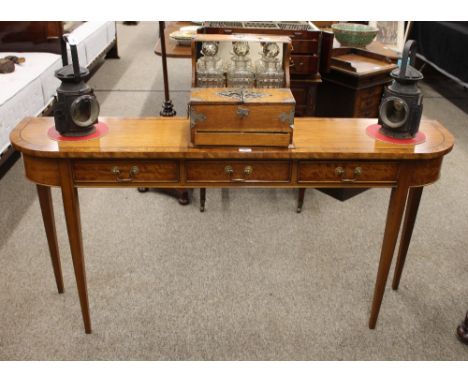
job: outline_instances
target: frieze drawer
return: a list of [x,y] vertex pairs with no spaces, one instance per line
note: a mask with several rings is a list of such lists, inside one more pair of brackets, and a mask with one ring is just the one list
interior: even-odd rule
[[360,162],[318,161],[300,161],[298,167],[298,182],[335,183],[347,184],[360,183],[388,183],[386,184],[396,183],[397,180],[399,167],[397,163],[389,162],[370,162],[364,161]]
[[291,175],[291,166],[289,161],[186,161],[186,175],[187,183],[192,182],[218,182],[237,183],[260,182],[289,182]]
[[121,161],[117,160],[107,161],[83,161],[74,161],[73,166],[74,179],[78,182],[95,183],[128,183],[151,182],[177,182],[179,179],[179,166],[177,161],[154,161],[136,160],[133,162],[130,160]]

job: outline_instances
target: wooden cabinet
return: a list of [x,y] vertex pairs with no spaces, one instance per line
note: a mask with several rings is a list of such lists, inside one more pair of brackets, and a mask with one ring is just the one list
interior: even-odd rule
[[397,67],[392,60],[382,55],[355,48],[337,48],[332,51],[332,56],[329,72],[322,75],[323,84],[319,87],[317,106],[317,116],[330,117],[348,117],[377,118],[378,110],[384,87],[391,82],[390,72]]

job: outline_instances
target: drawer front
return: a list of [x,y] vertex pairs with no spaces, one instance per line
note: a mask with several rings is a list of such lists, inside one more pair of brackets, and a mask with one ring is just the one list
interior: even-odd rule
[[383,88],[382,86],[378,86],[372,88],[360,90],[357,93],[354,110],[355,110],[354,117],[366,117],[373,118],[378,116],[378,109],[380,104]]
[[290,61],[290,74],[302,74],[304,75],[317,73],[318,69],[318,55],[314,54],[315,55],[291,56]]
[[318,53],[318,39],[313,38],[315,39],[308,40],[298,39],[292,39],[292,50],[294,54],[314,54]]
[[196,161],[186,161],[186,176],[187,182],[215,182],[238,183],[261,182],[288,182],[291,177],[291,167],[289,161]]
[[294,109],[294,104],[248,105],[199,105],[191,106],[191,127],[197,129],[197,131],[228,131],[237,132],[241,131],[258,132],[289,132],[290,127],[293,123]]
[[355,162],[323,161],[300,161],[298,168],[298,182],[318,182],[349,184],[356,183],[396,183],[398,176],[398,164],[393,162],[373,162],[359,161]]
[[155,161],[129,160],[121,161],[117,160],[113,161],[92,161],[84,160],[73,162],[73,168],[74,178],[76,182],[97,183],[128,183],[151,182],[178,182],[179,178],[179,166],[177,161]]

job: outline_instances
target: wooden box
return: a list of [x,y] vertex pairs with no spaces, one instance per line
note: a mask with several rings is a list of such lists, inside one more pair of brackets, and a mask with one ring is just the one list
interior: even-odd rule
[[[291,43],[290,38],[284,36],[226,35],[197,35],[192,42],[192,87],[189,105],[189,110],[192,144],[198,146],[241,146],[245,147],[258,146],[287,147],[292,144],[295,106],[295,100],[289,88],[289,58]],[[201,46],[204,41],[218,41],[225,46],[225,52],[231,47],[233,41],[248,41],[257,51],[263,42],[275,42],[281,46],[282,55],[280,59],[284,72],[284,88],[257,88],[253,87],[245,88],[206,88],[196,87],[197,82],[196,73],[196,62],[200,56]],[[260,55],[253,55],[251,46],[252,61],[259,59]]]
[[191,140],[194,145],[235,146],[274,146],[287,147],[292,143],[295,106],[295,101],[289,88],[271,89],[260,89],[254,88],[244,89],[222,88],[192,88],[190,100],[190,114]]

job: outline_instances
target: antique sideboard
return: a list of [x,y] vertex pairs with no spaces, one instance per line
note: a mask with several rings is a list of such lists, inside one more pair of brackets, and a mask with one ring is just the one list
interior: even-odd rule
[[375,328],[402,221],[403,225],[392,288],[398,288],[410,241],[423,188],[439,178],[444,155],[451,151],[454,141],[452,135],[436,121],[423,120],[420,130],[427,136],[423,143],[402,145],[378,141],[366,134],[366,127],[376,122],[372,119],[360,119],[296,118],[293,148],[240,148],[230,147],[202,148],[190,147],[189,120],[184,118],[100,118],[109,128],[108,133],[99,138],[77,141],[59,141],[49,138],[48,131],[53,125],[53,118],[26,118],[11,133],[12,145],[23,154],[26,177],[36,184],[58,291],[63,294],[63,283],[50,187],[61,187],[66,222],[85,331],[91,334],[91,323],[88,298],[78,195],[78,187],[146,187],[161,188],[246,187],[269,188],[392,188],[368,327]]

